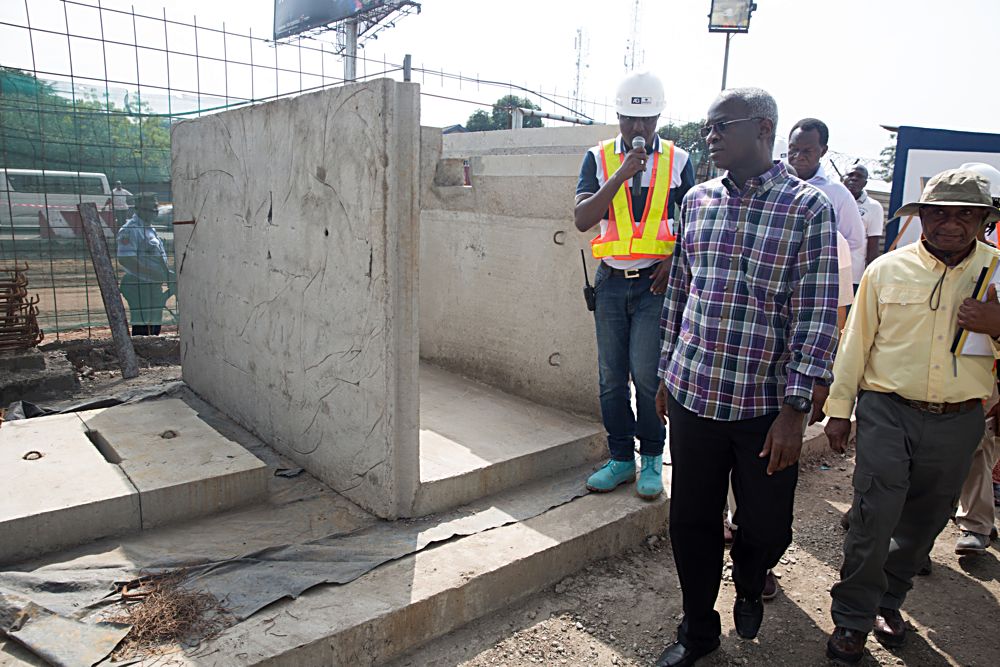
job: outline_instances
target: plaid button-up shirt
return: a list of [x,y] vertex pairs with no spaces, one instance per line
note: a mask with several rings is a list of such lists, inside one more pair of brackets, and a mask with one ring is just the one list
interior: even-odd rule
[[829,201],[819,190],[788,174],[779,162],[763,175],[749,179],[741,190],[727,177],[698,185],[685,197],[661,323],[664,339],[658,373],[675,399],[689,410],[707,418],[724,421],[753,418],[778,411],[786,395],[810,398],[815,380],[830,384],[836,341],[838,278],[834,213]]

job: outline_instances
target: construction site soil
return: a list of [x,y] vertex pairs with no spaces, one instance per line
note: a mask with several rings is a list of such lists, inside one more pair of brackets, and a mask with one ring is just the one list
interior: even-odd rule
[[[392,663],[391,667],[526,667],[536,665],[651,666],[664,646],[672,640],[681,614],[681,595],[665,526],[663,533],[616,558],[599,562],[510,608],[474,622]],[[832,454],[803,463],[798,486],[794,540],[775,572],[780,576],[778,597],[766,606],[764,623],[758,639],[748,642],[737,638],[730,613],[735,594],[727,558],[719,601],[723,631],[721,649],[699,662],[707,667],[737,665],[805,666],[834,664],[825,657],[825,641],[833,626],[829,613],[829,589],[838,577],[844,533],[838,521],[850,504],[853,451],[843,456]],[[889,651],[870,638],[862,665],[907,665],[915,667],[996,665],[1000,658],[1000,543],[995,542],[984,556],[956,557],[953,547],[960,532],[951,524],[940,534],[932,554],[932,575],[918,578],[903,610],[910,631],[905,648]],[[181,378],[176,335],[139,338],[136,346],[142,368],[138,378],[123,382],[117,369],[109,339],[65,340],[45,347],[64,350],[79,374],[80,389],[52,400],[66,402],[115,393],[126,388],[156,385]]]

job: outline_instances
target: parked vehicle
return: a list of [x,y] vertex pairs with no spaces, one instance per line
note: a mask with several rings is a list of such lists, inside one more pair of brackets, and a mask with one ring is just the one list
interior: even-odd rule
[[[44,238],[79,238],[82,234],[77,206],[81,202],[94,202],[100,210],[112,194],[106,175],[100,173],[0,168],[0,230],[12,229],[15,236],[40,236]],[[113,231],[113,222],[108,211],[100,215],[104,223]]]

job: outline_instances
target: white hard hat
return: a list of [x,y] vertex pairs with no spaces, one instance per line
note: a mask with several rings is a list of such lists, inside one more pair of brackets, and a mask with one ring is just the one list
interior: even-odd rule
[[960,166],[960,169],[972,171],[985,178],[990,182],[990,194],[994,197],[1000,197],[1000,170],[989,164],[983,163],[965,163]]
[[775,140],[772,153],[772,161],[781,161],[788,165],[788,144],[787,140],[781,137],[776,137]]
[[657,76],[648,72],[632,72],[618,86],[615,103],[617,114],[634,117],[650,117],[659,115],[665,107],[666,102],[663,83]]

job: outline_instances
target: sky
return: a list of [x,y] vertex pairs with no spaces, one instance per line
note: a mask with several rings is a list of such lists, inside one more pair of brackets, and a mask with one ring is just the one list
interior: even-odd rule
[[[1000,85],[996,85],[995,44],[1000,23],[1000,0],[758,0],[749,33],[732,37],[728,86],[760,86],[774,95],[779,107],[779,135],[804,116],[818,117],[830,125],[830,150],[874,159],[890,138],[880,125],[910,125],[1000,133]],[[404,54],[412,54],[414,66],[517,84],[553,96],[570,97],[575,85],[578,29],[584,33],[583,112],[600,121],[615,121],[611,104],[618,81],[625,75],[624,59],[635,0],[502,2],[479,0],[423,0],[421,14],[407,17],[365,44],[359,75],[382,70],[382,61],[400,63]],[[725,36],[707,33],[710,0],[641,0],[639,39],[644,68],[657,73],[667,84],[667,106],[662,119],[699,120],[720,89]],[[103,0],[102,5],[162,16],[165,3],[168,18],[210,26],[270,37],[273,23],[273,0]],[[415,72],[422,91],[488,105],[508,92],[508,88],[455,81]],[[422,96],[421,123],[440,126],[464,122],[477,105],[426,96]],[[0,25],[0,65],[24,64],[26,45],[13,28]],[[59,0],[27,0],[34,25],[64,23]],[[221,74],[172,64],[172,86],[196,88],[194,78],[221,80]],[[23,0],[0,0],[0,22],[24,22]],[[35,43],[38,70],[46,58],[56,59],[60,46]],[[74,65],[100,58],[90,45],[74,46]],[[342,73],[340,60],[329,55],[323,62],[324,72]],[[82,8],[70,6],[74,26],[85,24]],[[547,111],[566,112],[543,100],[529,95]],[[238,87],[239,73],[229,72],[229,86]],[[112,69],[128,64],[111,55]],[[144,62],[142,78],[154,76]],[[183,40],[171,36],[173,49]]]

